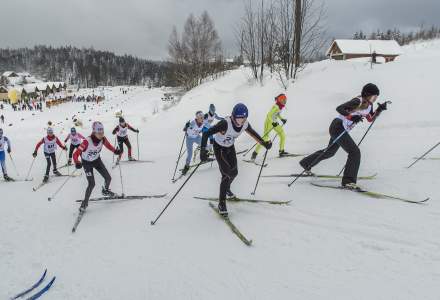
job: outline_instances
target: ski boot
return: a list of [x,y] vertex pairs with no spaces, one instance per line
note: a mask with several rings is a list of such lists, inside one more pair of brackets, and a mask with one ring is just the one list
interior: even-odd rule
[[183,169],[182,170],[182,175],[184,175],[185,176],[189,170],[190,169],[189,165],[185,165]]
[[88,206],[88,200],[83,200],[79,209],[80,214],[81,213],[84,213],[86,209]]
[[311,176],[309,177],[315,176],[315,174],[311,172],[311,168],[310,168],[306,165],[304,164],[302,160],[299,162],[300,166],[304,169],[303,175],[304,177],[308,177]]
[[4,180],[8,182],[13,181],[15,180],[13,179],[6,174],[4,174]]
[[112,197],[116,196],[116,194],[112,192],[109,188],[106,188],[102,187],[102,195],[108,197]]
[[131,156],[129,156],[128,159],[128,161],[136,161],[136,159],[135,159]]
[[47,175],[45,175],[43,179],[43,183],[47,183],[49,179],[49,176]]
[[58,176],[62,176],[62,175],[58,170],[54,170],[53,173],[54,175]]
[[258,153],[254,151],[251,156],[250,160],[253,161],[255,161],[256,157],[257,157]]
[[226,204],[226,200],[220,200],[218,206],[218,208],[219,214],[225,218],[228,218],[228,213]]
[[355,191],[361,191],[364,190],[355,183],[342,183],[342,188]]
[[237,198],[235,194],[230,190],[229,189],[226,193],[226,199],[229,200],[236,200]]
[[72,160],[73,159],[69,158],[67,164],[69,166],[73,165],[72,164]]
[[279,157],[284,157],[290,155],[290,153],[289,153],[284,150],[280,150],[279,153]]

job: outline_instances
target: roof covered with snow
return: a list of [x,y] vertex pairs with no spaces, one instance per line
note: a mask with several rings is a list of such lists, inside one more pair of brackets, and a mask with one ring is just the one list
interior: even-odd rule
[[327,51],[326,55],[329,55],[335,43],[336,43],[342,53],[347,54],[369,54],[375,51],[377,54],[388,55],[399,55],[403,53],[403,51],[399,44],[394,40],[354,40],[342,39],[334,40],[330,47]]
[[17,73],[16,73],[12,71],[6,71],[1,75],[4,77],[10,77],[11,75],[14,76],[18,76]]

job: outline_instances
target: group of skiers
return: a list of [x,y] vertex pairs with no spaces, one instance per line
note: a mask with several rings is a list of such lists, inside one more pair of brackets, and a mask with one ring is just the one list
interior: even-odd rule
[[[221,176],[218,207],[220,214],[227,216],[226,199],[236,197],[231,190],[231,183],[238,174],[236,153],[234,145],[236,139],[245,131],[258,142],[258,144],[250,159],[254,162],[263,146],[268,151],[272,146],[270,134],[273,130],[279,138],[279,156],[282,157],[290,155],[285,150],[285,134],[283,126],[288,121],[280,115],[287,103],[287,96],[283,93],[275,97],[273,106],[267,114],[264,124],[264,133],[262,137],[252,128],[247,119],[249,114],[247,107],[241,103],[235,105],[230,116],[221,118],[216,115],[214,104],[211,105],[208,113],[204,115],[201,111],[197,111],[195,119],[186,123],[184,130],[186,135],[187,157],[182,173],[184,175],[189,171],[193,150],[193,144],[200,145],[200,157],[201,163],[208,161],[211,147],[213,146],[215,159],[217,160]],[[302,159],[299,163],[304,170],[305,175],[313,176],[311,169],[321,161],[332,157],[341,146],[347,152],[348,156],[342,179],[342,187],[349,189],[360,189],[357,185],[357,178],[360,162],[360,152],[359,148],[350,136],[349,131],[358,123],[366,119],[371,122],[379,116],[381,112],[387,109],[387,102],[379,104],[376,110],[372,108],[380,93],[379,89],[375,84],[369,83],[363,87],[360,95],[336,108],[339,115],[334,119],[329,128],[330,136],[329,146]],[[219,120],[214,126],[213,123],[215,119]]]
[[[231,185],[238,173],[236,149],[234,145],[237,138],[244,132],[250,135],[258,144],[250,160],[255,161],[262,147],[267,150],[271,149],[272,145],[270,134],[273,130],[279,137],[279,157],[290,155],[285,150],[285,134],[283,126],[288,121],[281,114],[287,103],[287,95],[280,94],[274,98],[274,103],[267,115],[264,124],[264,133],[261,137],[252,127],[248,120],[249,112],[245,104],[239,103],[234,106],[230,115],[222,118],[217,114],[215,105],[211,104],[207,113],[197,111],[193,120],[187,122],[184,127],[187,154],[184,166],[182,170],[182,177],[190,170],[194,151],[194,145],[198,145],[200,152],[200,163],[204,163],[210,160],[209,156],[213,155],[217,161],[221,175],[218,208],[220,214],[227,216],[226,200],[235,197],[231,189]],[[333,157],[341,146],[348,154],[341,186],[348,189],[358,189],[357,178],[361,158],[359,148],[350,136],[349,131],[358,123],[366,119],[371,122],[387,109],[387,103],[379,104],[375,111],[373,105],[380,93],[378,86],[368,82],[363,88],[360,95],[335,108],[339,115],[332,121],[329,128],[330,138],[328,147],[318,151],[302,159],[299,163],[305,173],[312,176],[311,169],[321,161]],[[138,134],[139,131],[128,124],[123,117],[119,117],[119,123],[112,132],[116,137],[117,146],[113,146],[104,135],[104,128],[101,122],[93,122],[91,136],[85,137],[76,131],[75,127],[71,128],[70,132],[63,142],[67,143],[70,139],[70,145],[67,165],[72,165],[72,159],[76,169],[84,169],[88,183],[80,211],[84,211],[87,207],[90,196],[95,185],[94,168],[104,178],[105,183],[101,193],[105,196],[115,195],[110,189],[111,176],[100,157],[103,146],[118,156],[116,164],[121,160],[124,143],[128,150],[128,160],[135,160],[132,156],[132,147],[128,137],[128,129]],[[39,140],[33,153],[33,158],[37,156],[38,149],[43,145],[43,151],[47,164],[43,182],[48,182],[49,174],[52,165],[54,175],[61,176],[57,168],[56,153],[57,145],[67,152],[67,147],[54,134],[53,127],[48,127],[46,136]],[[11,144],[8,138],[3,135],[4,130],[0,129],[0,162],[5,180],[11,180],[6,171],[5,158],[5,149],[7,144],[7,151],[11,153]]]

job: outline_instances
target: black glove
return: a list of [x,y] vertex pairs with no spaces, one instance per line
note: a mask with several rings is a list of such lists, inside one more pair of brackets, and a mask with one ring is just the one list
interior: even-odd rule
[[77,169],[81,169],[82,167],[82,163],[80,162],[79,162],[75,163],[76,170]]
[[37,157],[37,153],[35,150],[32,155],[35,159]]
[[116,148],[114,152],[115,155],[119,155],[122,154],[122,150],[118,148]]
[[273,128],[277,127],[279,124],[277,122],[273,122],[272,124]]
[[287,120],[288,119],[281,119],[281,122],[284,124],[282,125],[286,124]]
[[9,153],[11,153],[11,149],[9,147],[7,151]]
[[380,103],[379,102],[378,107],[376,111],[377,113],[381,113],[382,111],[387,110],[387,102],[383,102],[385,103]]
[[351,121],[356,124],[360,122],[362,122],[363,118],[362,116],[358,115],[352,115],[350,118]]
[[203,162],[207,161],[209,156],[208,152],[206,148],[202,148],[200,151],[200,160]]
[[139,133],[139,129],[135,129],[137,130],[134,132]]
[[183,130],[184,131],[186,132],[187,130],[190,126],[190,122],[188,121],[185,125],[185,126]]
[[271,149],[272,145],[272,142],[270,141],[266,141],[261,144],[268,150]]

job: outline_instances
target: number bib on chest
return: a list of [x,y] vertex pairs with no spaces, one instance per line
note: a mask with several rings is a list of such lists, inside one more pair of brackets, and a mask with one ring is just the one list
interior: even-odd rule
[[101,141],[97,144],[99,145],[95,145],[90,137],[89,136],[86,140],[88,141],[88,145],[87,149],[82,152],[81,156],[83,160],[90,161],[94,161],[99,158],[101,150],[102,150],[103,142]]
[[119,125],[119,129],[117,133],[117,136],[122,137],[126,137],[128,134],[128,126],[124,127],[123,127]]
[[57,148],[56,139],[57,138],[52,138],[54,139],[50,140],[46,137],[44,137],[44,152],[50,154],[55,152]]
[[81,139],[78,134],[74,135],[70,134],[72,135],[70,135],[71,143],[76,146],[80,144],[81,143]]
[[241,135],[247,128],[249,124],[247,120],[245,122],[238,133],[234,128],[230,117],[226,117],[225,120],[227,121],[228,127],[225,133],[218,133],[214,135],[215,142],[220,145],[224,147],[230,147],[234,145],[235,141],[235,139]]

